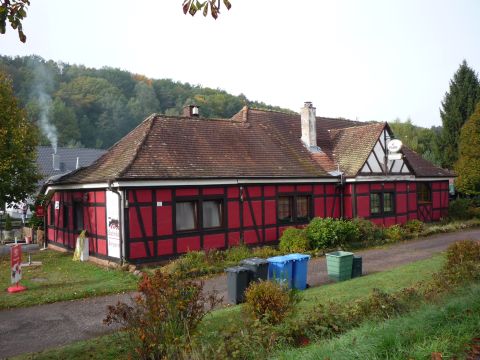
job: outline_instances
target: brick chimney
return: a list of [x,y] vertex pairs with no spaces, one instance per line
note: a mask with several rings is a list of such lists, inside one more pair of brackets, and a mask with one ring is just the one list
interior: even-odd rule
[[183,116],[188,117],[199,117],[199,106],[195,105],[185,105],[183,109]]
[[317,145],[316,126],[316,108],[311,104],[313,103],[306,101],[301,111],[301,126],[302,134],[301,139],[304,144],[310,151],[315,152],[321,151]]

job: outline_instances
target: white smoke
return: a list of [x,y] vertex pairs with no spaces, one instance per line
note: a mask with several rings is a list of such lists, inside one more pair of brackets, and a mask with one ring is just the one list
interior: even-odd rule
[[39,119],[38,123],[42,132],[49,140],[55,154],[57,153],[58,139],[57,130],[54,124],[50,123],[50,111],[52,104],[52,100],[46,89],[47,87],[51,87],[53,83],[52,75],[47,70],[45,66],[41,61],[34,59],[31,63],[34,69],[34,84],[32,90],[32,97],[38,102],[39,108]]

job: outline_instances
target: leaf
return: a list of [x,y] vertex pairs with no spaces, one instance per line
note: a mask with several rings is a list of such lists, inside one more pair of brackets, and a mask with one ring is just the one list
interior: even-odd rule
[[192,0],[184,0],[183,5],[183,10],[184,14],[187,14],[188,10],[189,11],[191,3]]
[[218,10],[217,6],[212,3],[211,4],[211,13],[212,17],[216,20],[218,16]]
[[203,15],[205,18],[208,14],[208,11],[209,5],[210,4],[206,3],[204,8],[203,11]]
[[195,5],[195,4],[192,3],[190,8],[189,12],[191,16],[194,16],[197,11],[197,9]]
[[223,2],[225,6],[227,9],[228,10],[230,10],[231,6],[231,4],[229,0],[223,0]]
[[19,38],[22,43],[25,43],[26,42],[26,38],[27,38],[25,34],[24,35],[23,31],[19,30]]

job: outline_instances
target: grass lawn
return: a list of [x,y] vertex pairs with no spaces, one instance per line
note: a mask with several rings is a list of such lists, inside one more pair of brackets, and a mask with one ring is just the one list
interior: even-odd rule
[[[31,257],[32,261],[41,261],[42,265],[35,267],[24,267],[21,284],[27,286],[28,290],[17,294],[10,294],[5,291],[10,284],[10,256],[0,256],[0,262],[0,309],[29,306],[60,301],[76,299],[135,290],[138,279],[133,275],[124,271],[104,268],[88,262],[80,262],[72,261],[73,253],[63,253],[50,250],[34,252]],[[28,257],[24,252],[22,262],[28,262]]]
[[416,359],[430,359],[433,352],[441,353],[444,359],[465,355],[466,345],[471,343],[472,339],[480,337],[480,284],[475,284],[470,287],[448,297],[440,304],[432,304],[424,305],[418,310],[404,316],[378,323],[369,322],[336,338],[320,342],[305,348],[282,351],[278,352],[273,358],[284,359],[369,359],[374,360],[387,359],[391,360]]
[[[345,303],[363,297],[370,293],[371,289],[376,287],[386,291],[395,291],[414,284],[419,281],[430,278],[432,272],[439,270],[443,262],[443,256],[438,255],[430,259],[420,261],[399,267],[389,271],[378,273],[336,284],[332,284],[306,290],[302,301],[299,305],[299,312],[297,316],[301,316],[316,303],[330,301]],[[56,359],[60,358],[79,359],[127,359],[120,335],[116,334],[105,336],[90,340],[78,342],[64,347],[35,354],[17,357],[14,359]],[[233,306],[212,312],[202,323],[199,332],[203,337],[211,339],[217,330],[229,322],[240,322],[242,317],[241,306]]]
[[[432,273],[438,271],[443,263],[443,255],[437,255],[429,259],[416,262],[399,267],[391,270],[353,279],[348,281],[326,285],[309,289],[303,292],[302,300],[298,306],[299,311],[298,316],[302,316],[310,310],[317,304],[332,301],[339,303],[346,303],[367,296],[373,288],[377,288],[387,292],[392,292],[412,285],[422,280],[429,279]],[[216,311],[207,316],[203,322],[201,332],[209,332],[218,330],[227,322],[241,321],[241,306],[233,306]]]

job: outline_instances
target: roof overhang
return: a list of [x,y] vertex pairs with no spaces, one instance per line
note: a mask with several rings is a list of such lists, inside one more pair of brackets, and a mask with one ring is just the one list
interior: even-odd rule
[[455,177],[416,177],[413,175],[397,175],[399,176],[392,175],[387,176],[358,176],[354,178],[350,178],[346,179],[346,182],[354,183],[357,182],[376,182],[397,181],[445,181],[451,179]]
[[419,181],[446,181],[452,179],[453,179],[457,176],[453,176],[449,177],[418,177],[414,180]]
[[49,185],[46,189],[45,194],[51,191],[64,190],[81,190],[111,188],[144,187],[156,187],[179,186],[197,186],[220,185],[262,184],[307,183],[338,183],[339,179],[336,177],[330,177],[328,178],[248,178],[226,179],[186,179],[154,180],[120,180],[109,182],[104,182],[81,184],[67,184]]

